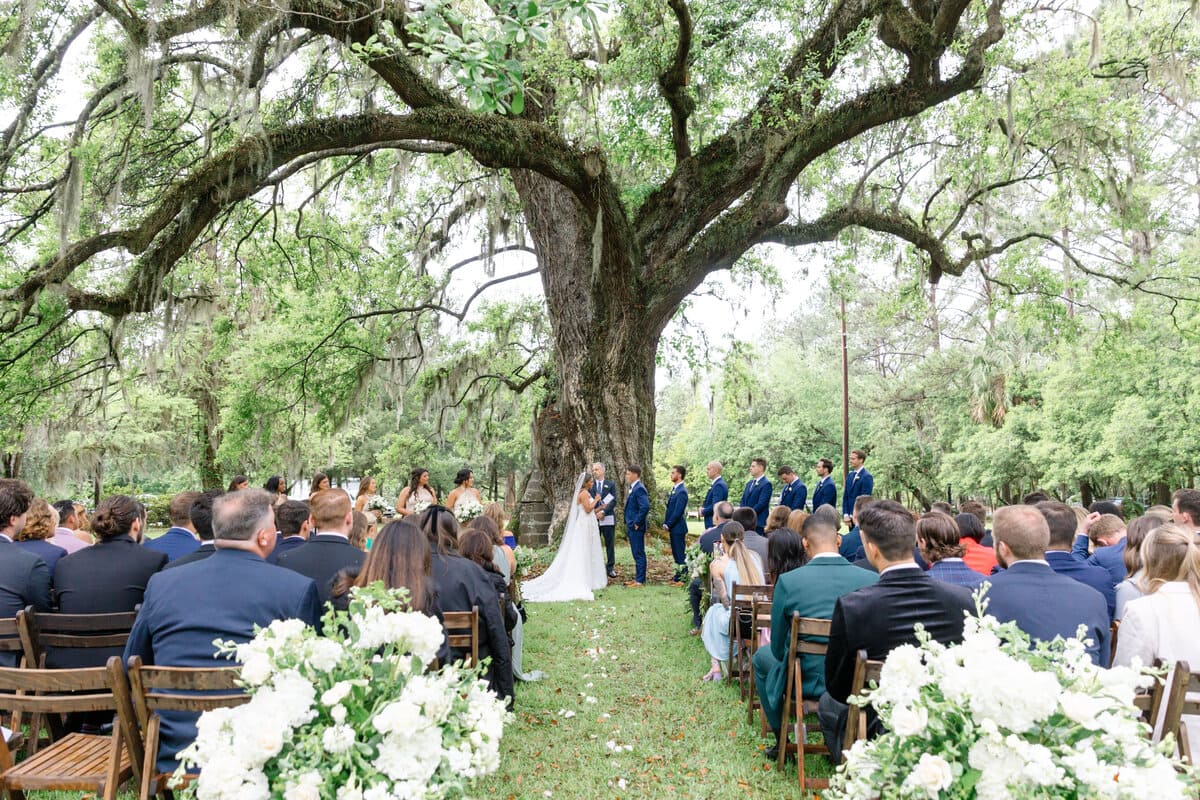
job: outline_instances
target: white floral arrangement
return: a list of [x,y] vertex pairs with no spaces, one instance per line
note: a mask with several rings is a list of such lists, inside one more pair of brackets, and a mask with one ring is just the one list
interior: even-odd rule
[[887,731],[876,739],[856,742],[834,778],[826,799],[943,798],[994,800],[1013,798],[1087,798],[1164,800],[1196,797],[1196,775],[1171,755],[1173,742],[1152,746],[1133,700],[1136,692],[1154,680],[1145,670],[1129,668],[1099,669],[1086,654],[1082,628],[1075,638],[1030,646],[1030,638],[1011,623],[1001,624],[993,617],[967,617],[963,644],[943,647],[918,626],[919,646],[905,645],[892,650],[884,663],[878,687],[850,700],[855,705],[871,704]]
[[539,559],[539,555],[537,551],[530,547],[522,546],[519,545],[513,548],[513,554],[516,561],[517,569],[517,577],[522,580],[529,572],[533,566]]
[[461,523],[465,523],[482,515],[484,510],[483,505],[472,495],[463,493],[456,501],[453,512],[456,519]]
[[348,612],[328,612],[323,621],[324,637],[297,620],[277,621],[244,644],[217,641],[220,652],[242,661],[242,681],[252,698],[245,705],[202,713],[195,742],[180,754],[181,769],[201,768],[192,789],[200,800],[436,800],[465,797],[474,780],[499,768],[499,743],[509,715],[503,702],[480,680],[478,671],[453,665],[429,671],[443,642],[443,628],[436,618],[406,610],[406,592],[386,590],[380,583],[354,591]]
[[411,508],[411,513],[414,515],[419,514],[431,507],[432,503],[426,500],[422,500],[414,503]]

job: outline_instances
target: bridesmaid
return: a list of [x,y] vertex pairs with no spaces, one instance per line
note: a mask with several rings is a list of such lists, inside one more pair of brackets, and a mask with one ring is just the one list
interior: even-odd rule
[[422,502],[428,505],[436,505],[438,501],[435,493],[430,485],[430,475],[428,470],[418,467],[411,471],[409,484],[405,486],[398,497],[396,504],[396,511],[399,516],[406,517],[415,513],[417,504]]

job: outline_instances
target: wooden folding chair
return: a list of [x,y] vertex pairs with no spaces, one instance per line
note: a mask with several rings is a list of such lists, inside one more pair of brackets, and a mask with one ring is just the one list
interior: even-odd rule
[[[771,627],[772,601],[755,598],[752,607],[752,622],[747,653],[744,660],[747,677],[747,723],[753,726],[755,711],[761,711],[761,704],[756,686],[753,665],[753,657],[759,648],[765,631],[769,634]],[[769,729],[765,715],[759,713],[762,732],[765,736]]]
[[1163,693],[1164,708],[1162,723],[1153,739],[1155,743],[1160,742],[1169,733],[1175,736],[1179,755],[1191,765],[1192,753],[1186,724],[1183,715],[1200,715],[1200,700],[1192,699],[1200,695],[1200,675],[1192,672],[1187,661],[1176,661],[1166,683]]
[[727,681],[731,682],[736,678],[739,684],[741,700],[746,700],[748,682],[746,678],[746,646],[753,624],[753,608],[755,600],[772,601],[774,586],[768,585],[740,584],[735,582],[732,586],[730,605],[729,635],[730,639]]
[[[106,662],[108,657],[100,653],[89,654],[81,651],[105,649],[123,652],[138,611],[94,614],[76,614],[38,613],[28,606],[18,618],[21,639],[27,663],[42,668],[61,668],[63,657],[77,654],[84,659],[94,655],[96,661]],[[61,652],[64,650],[76,651],[71,653]]]
[[[809,743],[810,728],[804,720],[803,699],[802,695],[803,675],[800,656],[809,654],[825,656],[827,649],[827,641],[831,624],[830,620],[800,617],[799,612],[793,612],[787,654],[787,679],[782,710],[779,751],[777,767],[783,769],[788,751],[796,753],[800,787],[802,791],[828,788],[828,779],[806,778],[805,755],[829,755],[829,750],[826,744]],[[788,730],[790,726],[794,743],[788,741]],[[813,641],[806,637],[821,637],[824,641]]]
[[478,622],[479,618],[478,607],[474,607],[468,612],[443,612],[443,626],[447,634],[449,647],[454,652],[463,652],[470,655],[463,660],[469,668],[479,663],[479,629]]
[[144,666],[140,656],[132,656],[127,663],[128,684],[122,681],[116,690],[119,726],[135,761],[140,764],[139,775],[140,779],[139,798],[145,800],[156,795],[173,796],[168,784],[174,772],[160,772],[157,768],[157,758],[160,739],[160,711],[200,712],[241,705],[249,701],[250,697],[237,683],[241,673],[240,666],[206,667],[197,668]]
[[[107,800],[114,800],[119,786],[135,773],[131,755],[118,724],[112,735],[68,734],[41,749],[34,755],[15,765],[7,744],[0,744],[0,796],[5,792],[15,800],[23,800],[25,790],[54,790],[91,792]],[[0,667],[0,709],[46,716],[74,712],[117,711],[116,686],[124,681],[119,659],[113,657],[106,667],[54,670]]]
[[[24,667],[28,663],[25,658],[23,644],[20,637],[19,617],[25,613],[21,611],[15,618],[0,618],[0,653],[14,653],[19,666]],[[12,731],[5,742],[11,754],[26,748],[31,755],[37,749],[37,736],[30,737],[27,748],[27,741],[22,729],[24,721],[21,712],[14,712],[10,718],[3,720],[5,726]],[[40,724],[31,720],[35,726]]]
[[[860,649],[857,654],[850,695],[861,695],[873,681],[877,686],[880,679],[883,662],[868,659],[866,650]],[[849,751],[856,740],[866,740],[868,731],[867,707],[850,705],[843,743],[843,753]]]

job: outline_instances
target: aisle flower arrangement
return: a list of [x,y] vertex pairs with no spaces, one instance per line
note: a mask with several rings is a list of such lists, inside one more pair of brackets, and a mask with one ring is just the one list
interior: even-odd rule
[[1012,623],[1002,624],[992,617],[969,617],[962,644],[946,647],[919,630],[920,646],[906,645],[893,650],[885,661],[878,687],[851,702],[875,708],[887,732],[873,740],[854,744],[824,797],[851,800],[882,798],[953,798],[987,800],[1015,798],[1091,798],[1165,800],[1196,796],[1195,775],[1170,756],[1172,742],[1152,747],[1133,701],[1135,692],[1153,679],[1143,671],[1128,668],[1100,669],[1091,664],[1081,637],[1030,646],[1030,639]]
[[461,523],[465,523],[482,515],[484,509],[479,500],[472,496],[465,493],[460,496],[455,504],[453,512],[456,519]]
[[539,555],[537,551],[530,547],[522,546],[518,546],[513,549],[513,554],[515,558],[517,567],[517,577],[522,580],[527,576],[530,570],[539,559]]
[[202,773],[192,786],[199,800],[432,800],[467,797],[473,781],[499,768],[499,744],[509,712],[474,671],[452,665],[428,672],[444,639],[438,619],[406,610],[404,590],[390,591],[378,583],[355,591],[348,612],[328,612],[323,621],[324,636],[295,620],[277,621],[246,644],[219,643],[221,652],[242,662],[242,680],[252,699],[243,706],[206,712],[199,719],[197,740],[179,756],[185,767],[199,767]]

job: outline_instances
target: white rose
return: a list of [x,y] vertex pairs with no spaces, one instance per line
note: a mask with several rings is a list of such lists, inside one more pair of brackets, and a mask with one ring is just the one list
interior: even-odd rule
[[405,732],[426,726],[427,721],[423,719],[419,707],[411,702],[403,700],[390,703],[378,712],[372,720],[372,724],[380,733]]
[[1064,714],[1072,721],[1089,729],[1096,730],[1098,725],[1097,716],[1109,708],[1110,702],[1102,698],[1076,692],[1065,692],[1059,697],[1059,702]]
[[320,791],[322,780],[320,773],[315,771],[309,771],[300,775],[295,782],[288,783],[284,792],[284,800],[320,800]]
[[250,651],[244,656],[240,656],[242,659],[241,680],[249,686],[260,686],[270,678],[273,671],[273,664],[268,654],[257,651]]
[[924,706],[900,706],[892,709],[890,716],[890,728],[893,732],[902,737],[918,736],[924,733],[928,724],[928,713]]
[[341,660],[342,650],[340,645],[328,639],[318,638],[307,643],[306,663],[319,672],[328,672],[333,670]]
[[352,682],[348,681],[341,681],[329,689],[322,693],[320,701],[323,706],[329,707],[337,705],[350,694],[353,686]]
[[904,781],[904,786],[911,791],[924,791],[929,798],[936,800],[940,793],[949,787],[953,781],[953,772],[950,764],[943,757],[924,753],[913,771]]
[[356,779],[350,783],[338,788],[336,795],[336,800],[364,800],[364,793]]
[[337,754],[345,752],[351,748],[355,741],[355,730],[348,725],[340,724],[326,728],[322,735],[322,745],[326,752]]
[[330,709],[330,714],[335,723],[341,724],[345,721],[348,712],[345,706],[339,704]]
[[363,800],[390,800],[391,797],[389,787],[383,783],[379,783],[364,791],[363,796]]

